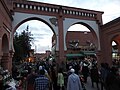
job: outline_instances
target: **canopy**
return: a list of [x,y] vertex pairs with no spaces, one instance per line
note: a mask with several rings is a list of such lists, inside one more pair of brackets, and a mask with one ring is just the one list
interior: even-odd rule
[[83,54],[66,54],[66,57],[78,57],[85,56]]
[[95,55],[95,52],[93,51],[83,51],[84,53],[84,55]]

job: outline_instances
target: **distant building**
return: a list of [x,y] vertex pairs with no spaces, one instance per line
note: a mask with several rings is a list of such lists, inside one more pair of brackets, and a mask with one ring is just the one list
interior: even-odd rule
[[[67,51],[63,51],[65,52],[65,55],[63,55],[67,58],[74,58],[72,57],[76,58],[79,58],[85,56],[94,56],[95,54],[96,47],[96,43],[94,38],[91,32],[89,31],[68,31],[66,37],[66,43]],[[55,35],[53,35],[52,40],[52,49],[53,51],[51,52],[54,52],[53,54],[55,54],[55,46],[56,45],[55,42],[56,44]]]
[[48,59],[51,53],[51,51],[50,50],[46,50],[46,52],[44,53],[35,53],[34,56],[37,61],[43,61],[47,59],[47,57]]

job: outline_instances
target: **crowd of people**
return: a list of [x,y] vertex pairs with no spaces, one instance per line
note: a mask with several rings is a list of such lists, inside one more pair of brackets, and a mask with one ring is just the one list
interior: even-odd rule
[[[95,85],[93,84],[96,84],[97,89],[100,90],[120,90],[120,71],[119,73],[120,64],[115,65],[117,64],[114,63],[112,67],[108,67],[110,66],[106,63],[101,63],[101,65],[98,69],[98,65],[97,60],[95,57],[88,57],[90,58],[85,57],[84,59],[80,60],[73,60],[66,62],[66,65],[63,61],[61,66],[54,61],[51,63],[44,61],[39,62],[32,64],[34,63],[25,63],[20,67],[23,69],[19,70],[17,67],[13,67],[12,70],[11,80],[12,84],[7,84],[7,86],[3,87],[1,82],[1,86],[0,88],[4,88],[0,90],[75,90],[86,90],[85,84],[87,83],[88,79],[89,76],[91,80],[91,85],[94,89]],[[13,87],[12,85],[14,85],[14,88],[12,89],[8,89],[8,85],[9,87]],[[67,67],[64,67],[65,66]]]

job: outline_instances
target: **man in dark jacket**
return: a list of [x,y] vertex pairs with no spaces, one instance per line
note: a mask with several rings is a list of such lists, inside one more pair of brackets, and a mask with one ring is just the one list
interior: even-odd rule
[[108,75],[106,79],[106,90],[120,90],[120,77],[117,72],[118,72],[118,69],[116,67],[112,67],[111,70],[111,71]]

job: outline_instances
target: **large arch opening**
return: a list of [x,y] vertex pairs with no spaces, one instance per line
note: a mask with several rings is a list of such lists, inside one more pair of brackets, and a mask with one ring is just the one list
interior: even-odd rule
[[120,35],[117,35],[112,39],[111,44],[112,49],[111,47],[112,51],[111,49],[112,52],[112,56],[111,54],[112,58],[112,65],[119,67],[117,66],[119,66],[120,58]]
[[67,49],[66,54],[66,59],[83,59],[85,57],[96,57],[96,53],[98,46],[98,41],[95,31],[88,25],[84,23],[80,22],[79,22],[77,23],[76,23],[69,27],[69,28],[66,35],[66,45]]
[[[33,57],[33,54],[34,52],[34,56],[36,60],[46,60],[51,55],[52,47],[52,38],[55,34],[55,33],[52,27],[45,21],[39,18],[33,17],[35,18],[30,18],[23,21],[18,24],[14,30],[14,34],[15,32],[19,33],[23,31],[24,30],[28,29],[28,30],[31,34],[31,36],[33,39],[31,43],[32,46],[31,47],[30,55],[32,55],[29,57]],[[30,62],[28,61],[32,61],[34,60],[30,60],[33,58],[28,58],[27,61]],[[23,61],[25,61],[24,59]]]

